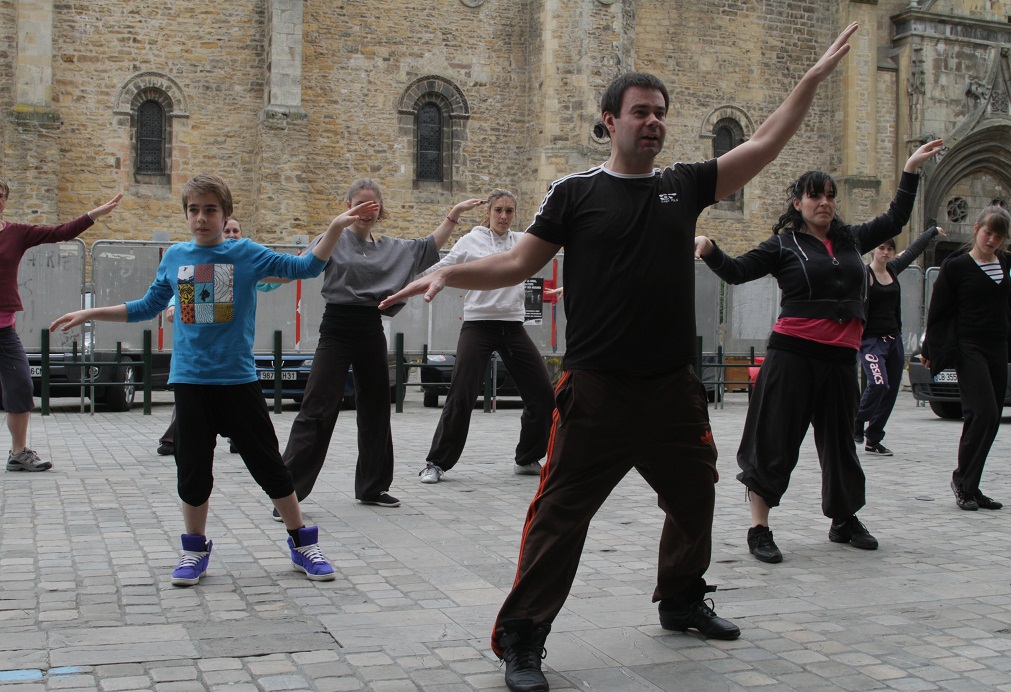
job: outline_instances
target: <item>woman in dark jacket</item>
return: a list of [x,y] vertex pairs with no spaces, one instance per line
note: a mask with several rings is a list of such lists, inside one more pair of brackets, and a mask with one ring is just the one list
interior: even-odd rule
[[867,278],[861,255],[899,233],[911,214],[919,179],[916,170],[940,150],[940,139],[920,146],[907,160],[895,197],[886,213],[862,225],[847,226],[835,214],[836,185],[829,174],[813,171],[803,174],[791,187],[787,208],[773,229],[773,236],[745,255],[732,259],[705,236],[696,238],[696,252],[716,274],[729,283],[740,284],[771,274],[776,277],[782,294],[781,309],[749,406],[742,441],[738,452],[739,480],[746,485],[751,503],[752,526],[748,533],[749,550],[762,562],[781,562],[782,556],[772,537],[768,519],[770,508],[778,506],[798,461],[800,447],[809,426],[813,426],[822,472],[822,511],[832,519],[829,540],[868,550],[877,549],[877,541],[854,515],[865,503],[865,480],[852,439],[858,394],[853,364],[862,336]]
[[867,302],[865,308],[866,316],[859,356],[867,384],[859,403],[854,432],[854,443],[865,443],[864,453],[881,456],[892,456],[892,452],[881,443],[885,435],[884,428],[895,404],[905,363],[901,329],[901,290],[897,278],[924,250],[933,238],[944,231],[935,226],[926,231],[897,256],[894,239],[888,239],[872,251],[872,260],[867,267]]
[[1000,509],[1003,504],[984,495],[979,487],[986,459],[999,428],[1007,384],[1009,310],[1011,299],[1011,262],[1005,248],[1011,226],[1011,215],[1003,208],[995,205],[984,208],[975,221],[973,237],[966,245],[967,252],[950,257],[943,262],[934,286],[928,313],[926,337],[921,357],[933,376],[947,368],[954,368],[957,374],[964,424],[959,444],[957,466],[952,475],[951,487],[958,507],[964,510]]

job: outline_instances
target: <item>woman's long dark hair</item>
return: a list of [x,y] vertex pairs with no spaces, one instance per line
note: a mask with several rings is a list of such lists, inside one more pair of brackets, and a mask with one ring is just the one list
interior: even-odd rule
[[[794,200],[801,200],[804,196],[815,197],[827,190],[834,196],[838,193],[835,181],[829,174],[819,171],[809,171],[803,174],[788,187],[788,197],[785,210],[772,229],[774,234],[778,234],[781,230],[794,231],[800,231],[804,228],[805,224],[801,214],[793,205]],[[855,241],[851,234],[845,231],[845,224],[837,215],[832,219],[827,236],[832,242],[834,247],[855,247]]]

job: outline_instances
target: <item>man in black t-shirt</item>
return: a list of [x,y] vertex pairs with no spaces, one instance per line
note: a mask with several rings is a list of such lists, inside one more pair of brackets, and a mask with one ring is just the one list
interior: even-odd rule
[[506,661],[506,683],[513,692],[537,692],[549,689],[541,670],[541,655],[551,623],[561,608],[574,579],[590,520],[614,487],[633,466],[654,489],[666,518],[660,542],[657,586],[654,595],[663,628],[684,631],[690,627],[709,637],[734,640],[741,632],[704,602],[710,588],[702,577],[710,564],[717,453],[709,423],[705,390],[694,372],[694,238],[697,218],[706,207],[740,189],[776,157],[802,123],[818,87],[848,51],[847,41],[858,25],[848,26],[773,114],[745,142],[715,160],[654,170],[654,161],[664,145],[669,97],[663,82],[650,74],[632,73],[619,76],[607,88],[601,102],[602,119],[611,137],[611,155],[605,164],[554,182],[527,232],[511,251],[485,260],[451,266],[417,280],[379,306],[422,293],[429,302],[444,286],[482,290],[517,284],[541,269],[563,246],[567,330],[563,374],[556,389],[557,415],[540,485],[527,513],[514,585],[500,611],[492,635],[492,650]]

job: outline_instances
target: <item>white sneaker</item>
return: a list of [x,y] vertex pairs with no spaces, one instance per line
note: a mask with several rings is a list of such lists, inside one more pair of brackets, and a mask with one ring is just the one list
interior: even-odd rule
[[438,483],[445,472],[439,467],[432,463],[428,463],[425,469],[419,473],[421,483],[430,484]]
[[540,462],[535,461],[527,465],[514,464],[514,473],[517,475],[535,475],[540,476],[542,468]]

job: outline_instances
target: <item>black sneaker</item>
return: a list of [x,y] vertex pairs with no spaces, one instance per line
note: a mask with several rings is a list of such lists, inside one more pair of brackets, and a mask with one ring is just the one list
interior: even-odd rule
[[868,442],[864,448],[865,453],[880,456],[893,456],[893,452],[884,446],[880,442],[874,443]]
[[[724,640],[730,640],[737,639],[740,635],[740,628],[727,619],[717,616],[713,608],[713,600],[707,599],[690,602],[680,599],[665,599],[660,601],[658,608],[661,627],[668,630],[685,631],[690,628],[697,630],[706,637]],[[716,590],[716,586],[707,586],[704,592],[712,592]]]
[[848,543],[854,547],[865,550],[876,550],[879,542],[868,532],[866,528],[856,517],[856,515],[842,520],[833,519],[829,533],[830,541],[838,543]]
[[374,498],[357,500],[362,504],[369,505],[373,505],[393,508],[394,507],[399,507],[401,503],[398,499],[392,496],[387,491],[382,491]]
[[773,540],[773,535],[770,529],[762,524],[749,529],[747,537],[747,541],[750,553],[754,555],[758,560],[768,563],[778,563],[782,561],[782,554]]
[[1004,505],[1000,502],[992,499],[982,493],[981,491],[977,490],[974,498],[979,509],[997,510],[1001,509]]
[[229,441],[229,452],[233,454],[238,453],[238,450],[236,446],[232,442],[230,438],[229,437],[228,443]]
[[277,508],[275,507],[272,511],[272,519],[277,522],[283,522],[283,519],[280,514]]
[[174,454],[174,446],[169,443],[161,443],[157,449],[157,454],[161,456],[168,456]]
[[501,658],[506,664],[505,681],[511,692],[548,692],[549,688],[547,681],[541,670],[541,663],[546,653],[544,647],[550,627],[546,625],[535,629],[530,618],[505,620],[501,623],[505,632],[499,642],[503,650]]
[[955,496],[956,504],[960,509],[968,511],[976,511],[979,507],[978,503],[974,496],[972,496],[962,491],[956,484],[954,480],[951,480],[950,486]]

